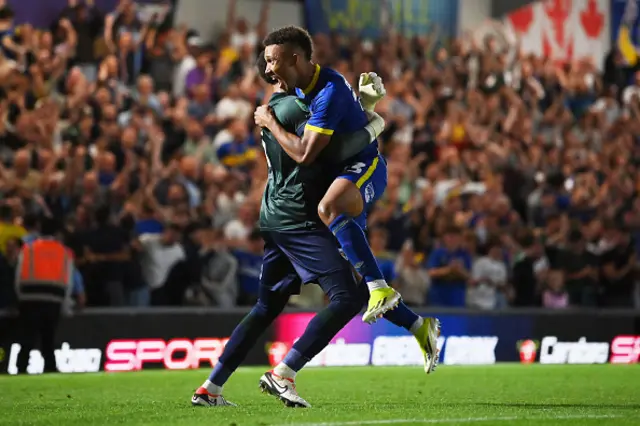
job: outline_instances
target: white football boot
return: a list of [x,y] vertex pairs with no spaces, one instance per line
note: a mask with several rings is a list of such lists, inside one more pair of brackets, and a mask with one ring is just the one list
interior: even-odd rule
[[262,392],[270,394],[274,396],[284,403],[288,407],[292,407],[311,408],[311,405],[305,400],[298,395],[294,380],[278,376],[272,371],[267,371],[259,380],[259,386]]
[[235,406],[237,405],[228,401],[221,395],[214,395],[208,392],[204,387],[199,387],[196,391],[192,397],[191,402],[193,406],[204,406],[208,407],[229,406]]

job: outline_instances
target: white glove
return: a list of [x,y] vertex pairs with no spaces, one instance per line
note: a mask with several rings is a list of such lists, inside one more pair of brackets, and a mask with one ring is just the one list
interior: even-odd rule
[[387,93],[381,78],[375,72],[370,72],[368,73],[361,73],[359,81],[359,91],[362,105],[365,111],[373,111],[376,105]]

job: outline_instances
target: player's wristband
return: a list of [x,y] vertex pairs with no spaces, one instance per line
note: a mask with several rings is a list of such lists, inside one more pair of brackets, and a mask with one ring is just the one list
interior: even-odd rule
[[366,111],[369,121],[368,125],[365,128],[371,136],[371,142],[375,141],[383,132],[385,129],[385,121],[378,113]]

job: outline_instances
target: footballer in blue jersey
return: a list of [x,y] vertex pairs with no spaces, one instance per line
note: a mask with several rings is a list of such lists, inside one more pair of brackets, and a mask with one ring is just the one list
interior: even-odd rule
[[[368,122],[367,114],[357,94],[341,74],[331,69],[323,68],[311,61],[313,50],[311,38],[306,30],[292,25],[272,32],[264,39],[266,67],[266,74],[280,82],[282,86],[289,88],[295,87],[298,95],[309,108],[311,116],[301,135],[289,133],[277,121],[268,107],[259,107],[254,116],[256,124],[269,130],[292,159],[302,165],[312,164],[327,145],[334,134],[351,133],[366,126]],[[371,295],[362,321],[370,323],[375,321],[388,311],[397,307],[401,299],[400,295],[388,285],[370,248],[364,230],[366,223],[366,212],[385,190],[387,181],[386,161],[378,152],[378,145],[376,141],[347,161],[318,205],[318,213],[321,220],[333,233],[340,244],[347,259],[366,281]]]
[[[262,334],[285,307],[290,296],[298,292],[302,283],[317,282],[329,297],[329,303],[311,320],[303,333],[280,363],[260,377],[259,385],[263,392],[273,395],[290,407],[311,407],[298,393],[295,384],[296,374],[328,344],[333,338],[360,310],[368,295],[366,286],[355,282],[349,263],[339,254],[335,239],[331,232],[318,221],[315,207],[336,174],[328,172],[332,164],[350,158],[365,147],[383,131],[385,125],[371,123],[365,128],[333,139],[318,162],[310,166],[296,164],[266,128],[262,133],[262,140],[269,169],[269,181],[263,198],[260,226],[266,245],[259,279],[258,300],[249,314],[237,325],[209,377],[193,395],[191,401],[193,406],[216,407],[234,405],[223,397],[223,386],[245,358],[258,336]],[[426,373],[433,372],[438,361],[436,341],[440,323],[434,318],[421,318],[400,301],[398,308],[384,313],[386,319],[414,335],[423,353]],[[275,114],[291,133],[305,127],[310,115],[308,108],[294,94],[284,90],[264,73],[266,65],[262,54],[256,64],[262,79],[268,84],[275,85],[275,92],[269,102]],[[367,88],[361,91],[365,103],[381,95],[370,96]],[[306,209],[306,200],[313,204],[314,209]]]

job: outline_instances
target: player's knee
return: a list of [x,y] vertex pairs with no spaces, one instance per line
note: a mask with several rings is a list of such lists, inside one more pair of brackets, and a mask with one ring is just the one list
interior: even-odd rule
[[358,294],[351,292],[344,291],[346,292],[338,292],[332,295],[331,299],[331,303],[336,304],[342,312],[346,314],[355,316],[361,310],[364,305],[362,298],[358,297]]
[[358,197],[345,197],[337,200],[333,199],[323,200],[318,204],[318,214],[321,220],[328,226],[337,218],[341,215],[345,215],[352,218],[360,215],[363,210],[363,203],[358,193]]
[[331,200],[322,200],[318,205],[317,211],[320,218],[327,226],[332,223],[335,219],[340,213],[337,208],[336,203]]
[[259,299],[254,306],[251,312],[251,316],[261,317],[265,317],[268,315],[269,309],[268,304],[266,303],[261,299]]
[[286,302],[282,303],[274,298],[267,300],[260,298],[256,303],[252,309],[251,316],[255,317],[262,321],[266,320],[270,318],[275,318],[281,313],[285,306]]
[[344,310],[348,311],[348,312],[350,316],[354,316],[358,314],[362,309],[364,305],[363,300],[357,297],[351,297],[347,302],[346,301],[347,305]]

